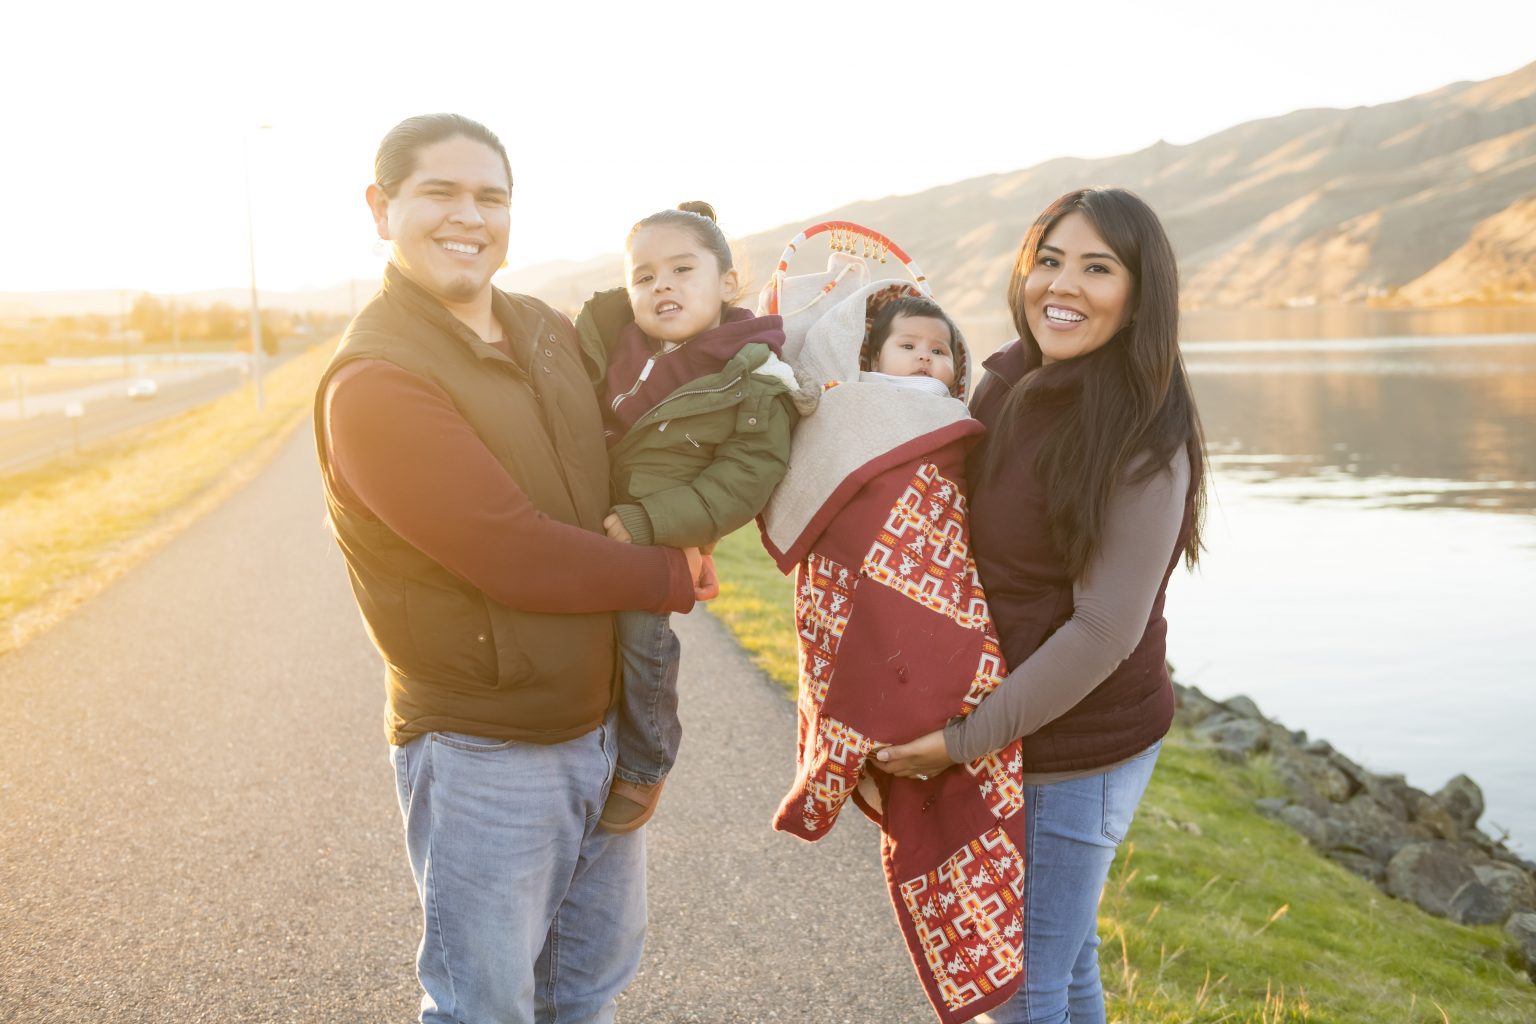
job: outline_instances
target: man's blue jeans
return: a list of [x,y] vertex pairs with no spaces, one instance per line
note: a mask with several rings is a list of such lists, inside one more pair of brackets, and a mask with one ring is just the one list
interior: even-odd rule
[[617,775],[633,784],[659,783],[670,771],[676,759],[682,731],[678,715],[677,687],[681,644],[670,626],[670,615],[638,611],[622,611],[616,615],[618,635],[623,667],[623,696],[619,726],[619,759]]
[[646,923],[644,831],[619,836],[596,828],[616,760],[614,731],[610,723],[568,742],[550,746],[489,740],[456,733],[432,732],[391,750],[409,854],[424,914],[423,935],[417,958],[417,975],[424,992],[420,1020],[429,1024],[472,1022],[479,1024],[589,1024],[613,1021],[616,998],[639,968]]
[[1102,890],[1117,847],[1125,836],[1151,776],[1162,741],[1106,773],[1025,788],[1026,840],[1025,895],[1025,983],[1007,1003],[976,1019],[981,1024],[1104,1024],[1106,1018],[1098,958],[1097,911]]

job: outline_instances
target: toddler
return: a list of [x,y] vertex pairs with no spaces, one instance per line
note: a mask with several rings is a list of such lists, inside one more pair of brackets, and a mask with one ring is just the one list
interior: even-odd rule
[[[609,537],[627,542],[710,549],[720,538],[752,520],[786,471],[794,416],[792,371],[779,357],[784,338],[781,320],[731,305],[740,285],[730,249],[708,203],[690,203],[646,217],[631,230],[624,255],[627,287],[593,295],[576,321],[586,352],[607,371],[603,381],[605,430],[609,443],[614,505],[604,524]],[[676,687],[680,646],[665,614],[621,612],[616,615],[623,666],[623,691],[618,729],[618,765],[600,823],[616,833],[636,830],[650,819],[680,743]]]

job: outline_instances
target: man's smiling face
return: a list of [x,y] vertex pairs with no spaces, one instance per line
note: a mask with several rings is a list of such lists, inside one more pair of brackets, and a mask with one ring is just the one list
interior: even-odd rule
[[491,278],[504,262],[508,244],[510,216],[510,184],[502,157],[489,145],[457,136],[423,148],[417,155],[415,169],[390,197],[377,185],[369,187],[368,197],[380,237],[393,242],[391,260],[401,271],[451,309],[474,304],[489,296]]

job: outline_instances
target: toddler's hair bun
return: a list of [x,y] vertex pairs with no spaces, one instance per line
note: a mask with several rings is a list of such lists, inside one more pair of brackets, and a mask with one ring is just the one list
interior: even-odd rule
[[711,204],[698,200],[693,200],[679,203],[677,209],[707,218],[713,223],[718,223],[718,219],[715,211]]

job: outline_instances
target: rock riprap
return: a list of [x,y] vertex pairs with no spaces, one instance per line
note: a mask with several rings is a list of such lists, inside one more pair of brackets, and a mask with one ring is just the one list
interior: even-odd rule
[[1178,724],[1188,727],[1195,739],[1234,764],[1264,757],[1289,794],[1257,801],[1260,810],[1290,826],[1327,857],[1366,878],[1396,898],[1411,902],[1429,913],[1467,925],[1502,924],[1524,952],[1526,968],[1536,980],[1536,866],[1508,849],[1503,838],[1492,838],[1477,827],[1484,810],[1483,792],[1471,778],[1459,774],[1433,795],[1409,785],[1402,775],[1372,773],[1343,755],[1324,740],[1312,739],[1264,716],[1253,699],[1241,696],[1218,702],[1195,688],[1175,684]]

